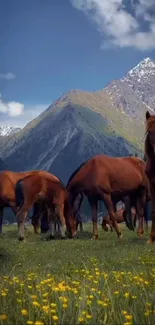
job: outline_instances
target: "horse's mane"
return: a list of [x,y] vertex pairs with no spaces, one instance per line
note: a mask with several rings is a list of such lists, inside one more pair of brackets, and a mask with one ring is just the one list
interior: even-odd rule
[[67,183],[67,187],[73,178],[79,171],[90,159],[87,160],[80,165],[71,175]]
[[144,156],[146,160],[146,156],[151,157],[155,154],[154,153],[152,146],[151,146],[148,133],[151,129],[155,129],[155,115],[152,115],[146,122],[146,131],[145,146],[145,154]]
[[146,133],[150,130],[151,130],[153,126],[155,130],[155,115],[151,115],[151,116],[146,122]]

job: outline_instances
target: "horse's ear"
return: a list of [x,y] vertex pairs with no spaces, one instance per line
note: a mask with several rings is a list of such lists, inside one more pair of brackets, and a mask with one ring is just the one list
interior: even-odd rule
[[146,113],[146,120],[148,120],[151,116],[151,115],[148,110]]

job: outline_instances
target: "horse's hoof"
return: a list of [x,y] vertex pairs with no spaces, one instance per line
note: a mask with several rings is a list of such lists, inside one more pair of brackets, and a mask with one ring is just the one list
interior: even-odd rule
[[118,239],[122,239],[123,237],[123,235],[121,233],[118,237]]
[[51,236],[47,237],[47,241],[48,239],[49,237],[49,240],[54,240],[54,236],[53,235],[49,235]]
[[93,235],[92,238],[92,240],[97,240],[98,239],[98,235]]
[[145,243],[148,244],[153,244],[155,242],[151,239],[150,239]]
[[63,240],[66,239],[66,236],[61,236],[62,241]]
[[19,237],[18,240],[22,242],[26,241],[25,240],[25,238],[23,237]]
[[144,233],[137,233],[137,235],[140,239],[141,238],[144,236]]

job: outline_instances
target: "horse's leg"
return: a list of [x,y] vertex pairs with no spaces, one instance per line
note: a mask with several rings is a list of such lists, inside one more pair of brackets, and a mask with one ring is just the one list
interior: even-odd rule
[[148,244],[152,244],[155,240],[155,187],[152,186],[152,184],[150,184],[150,189],[152,201],[152,222],[150,236],[149,240],[147,242]]
[[124,214],[124,220],[128,229],[131,230],[132,230],[134,231],[134,227],[132,219],[131,206],[131,200],[129,196],[125,196],[123,202],[124,200],[125,210],[126,212]]
[[146,202],[144,209],[144,215],[145,225],[145,229],[147,233],[148,231],[148,202]]
[[92,197],[89,196],[88,199],[91,209],[92,218],[93,226],[93,237],[94,239],[98,239],[98,234],[97,219],[97,206],[98,200],[96,198]]
[[0,233],[2,234],[3,218],[3,207],[0,207]]
[[141,196],[137,198],[136,207],[137,207],[136,211],[137,209],[138,221],[138,225],[137,234],[138,236],[142,236],[144,233],[144,213],[145,199],[145,195],[142,194]]
[[60,228],[61,238],[64,239],[66,238],[65,232],[66,226],[66,224],[64,214],[64,204],[62,203],[58,205],[57,204],[55,209],[57,217],[60,222]]
[[80,232],[83,232],[83,224],[81,220],[79,224],[80,224]]
[[43,205],[42,207],[41,203],[37,202],[34,203],[34,207],[31,223],[33,225],[34,231],[35,234],[39,234],[40,232],[41,221],[43,214],[43,210],[42,212]]
[[118,238],[122,237],[122,234],[120,229],[116,220],[115,209],[115,205],[113,205],[113,202],[112,202],[110,194],[105,193],[101,192],[102,197],[109,215],[110,219],[112,222],[114,228],[117,234]]

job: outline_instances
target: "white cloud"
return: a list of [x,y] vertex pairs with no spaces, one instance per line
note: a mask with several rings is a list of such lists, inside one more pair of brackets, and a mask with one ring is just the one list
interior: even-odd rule
[[0,112],[8,115],[14,117],[12,116],[17,116],[23,114],[24,110],[24,105],[22,103],[11,101],[13,102],[5,102],[2,98],[1,93],[0,96]]
[[0,79],[11,80],[15,79],[16,77],[16,75],[10,72],[6,73],[0,73]]
[[91,0],[70,0],[70,1],[74,7],[82,11],[87,15],[95,22],[98,28],[103,34],[105,40],[102,47],[106,48],[110,46],[127,47],[132,47],[136,48],[140,50],[149,50],[155,48],[155,0]]
[[[12,117],[11,115],[5,114],[1,114],[0,112],[0,126],[8,126],[19,127],[23,128],[26,124],[35,118],[45,110],[49,105],[50,104],[47,104],[43,105],[39,105],[27,107],[26,106],[23,112],[23,114],[17,116],[17,115]],[[1,113],[1,109],[0,111]]]

